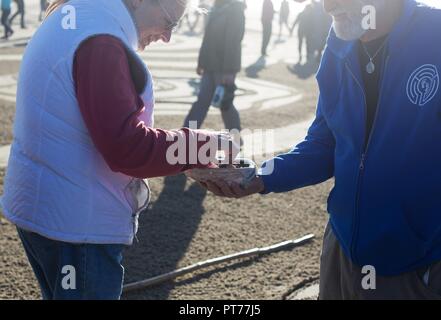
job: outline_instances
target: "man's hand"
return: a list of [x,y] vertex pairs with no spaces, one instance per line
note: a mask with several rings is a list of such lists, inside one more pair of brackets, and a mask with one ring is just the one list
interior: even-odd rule
[[202,76],[204,72],[204,69],[200,67],[197,67],[196,71],[197,75]]
[[253,194],[259,193],[264,191],[264,185],[262,179],[257,175],[246,187],[242,187],[239,183],[235,182],[229,182],[224,180],[208,181],[198,181],[202,186],[213,193],[218,196],[232,198],[241,198],[249,196]]

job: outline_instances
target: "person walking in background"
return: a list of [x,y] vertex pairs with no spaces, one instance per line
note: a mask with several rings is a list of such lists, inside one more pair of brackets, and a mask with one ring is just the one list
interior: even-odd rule
[[202,15],[203,19],[203,25],[201,31],[202,34],[204,32],[208,22],[209,13],[211,6],[208,2],[207,0],[200,0],[198,8],[201,10],[200,15]]
[[12,25],[14,19],[19,15],[20,15],[20,24],[22,29],[24,29],[26,28],[25,23],[25,7],[24,0],[14,0],[17,6],[17,11],[13,14],[9,20],[9,25]]
[[313,25],[311,29],[308,33],[308,37],[310,38],[310,47],[311,54],[310,58],[315,59],[315,62],[320,62],[322,55],[326,42],[328,34],[332,24],[332,19],[331,15],[327,14],[324,9],[323,1],[319,0],[313,0],[311,3],[311,20]]
[[1,0],[1,24],[3,25],[4,29],[4,36],[0,39],[5,39],[7,40],[14,32],[11,27],[10,27],[8,18],[11,12],[11,0]]
[[301,64],[303,59],[303,44],[306,43],[307,62],[319,62],[321,58],[329,31],[332,24],[332,18],[324,10],[322,1],[312,0],[297,17],[291,28],[291,36],[297,25],[299,64]]
[[261,51],[261,55],[263,56],[267,56],[267,48],[269,44],[272,34],[272,26],[274,17],[274,13],[275,13],[273,4],[271,0],[264,0],[262,12],[262,18],[261,18],[263,29],[262,46]]
[[48,7],[48,1],[46,0],[40,0],[40,8],[39,21],[41,22],[43,18],[43,17],[45,14],[46,10]]
[[184,122],[184,127],[189,127],[191,121],[196,121],[198,129],[205,119],[216,89],[219,85],[223,85],[225,89],[225,94],[221,104],[220,109],[226,129],[232,130],[233,129],[241,130],[240,117],[238,112],[233,103],[234,97],[234,93],[236,89],[235,82],[236,74],[241,70],[241,44],[244,36],[245,28],[245,19],[243,2],[236,0],[216,0],[213,8],[210,14],[199,55],[197,71],[198,75],[202,76],[201,81],[199,94],[197,100],[193,105],[189,113]]
[[292,35],[296,26],[297,26],[298,47],[298,51],[299,59],[298,63],[301,64],[303,60],[303,45],[306,44],[307,58],[308,61],[313,54],[313,50],[311,40],[311,34],[314,30],[314,19],[313,8],[312,4],[308,4],[303,11],[299,13],[296,19],[291,27],[290,34]]
[[283,1],[281,4],[279,15],[279,34],[278,38],[280,39],[281,37],[283,26],[287,26],[286,27],[290,32],[290,28],[288,22],[290,14],[290,9],[289,4],[287,0],[283,0]]

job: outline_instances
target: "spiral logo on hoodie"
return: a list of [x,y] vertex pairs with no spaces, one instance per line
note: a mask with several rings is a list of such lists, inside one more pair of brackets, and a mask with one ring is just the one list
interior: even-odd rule
[[436,66],[431,64],[427,64],[421,66],[412,73],[408,81],[407,86],[407,95],[410,101],[414,104],[419,106],[423,106],[433,99],[438,92],[440,79],[438,71]]

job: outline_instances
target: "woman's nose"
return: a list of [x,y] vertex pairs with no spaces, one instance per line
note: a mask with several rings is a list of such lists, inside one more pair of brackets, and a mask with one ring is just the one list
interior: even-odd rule
[[169,30],[165,32],[161,35],[161,37],[163,41],[163,42],[168,43],[170,41],[172,33],[173,32]]

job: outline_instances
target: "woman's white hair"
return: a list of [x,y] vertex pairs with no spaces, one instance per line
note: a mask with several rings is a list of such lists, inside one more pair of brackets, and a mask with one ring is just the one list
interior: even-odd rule
[[[175,0],[177,3],[184,7],[186,12],[190,12],[189,11],[198,13],[203,14],[207,14],[208,12],[208,10],[204,8],[199,7],[199,6],[194,4],[191,0]],[[157,0],[160,1],[165,1],[163,0]]]

